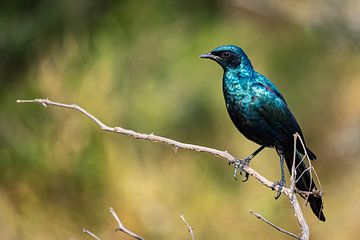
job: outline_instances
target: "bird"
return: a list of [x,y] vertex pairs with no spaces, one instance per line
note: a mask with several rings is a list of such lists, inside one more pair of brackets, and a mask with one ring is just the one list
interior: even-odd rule
[[[233,123],[240,132],[248,139],[260,145],[259,148],[246,158],[230,163],[235,163],[235,169],[240,166],[240,174],[244,165],[248,166],[251,160],[260,152],[265,148],[274,148],[279,156],[280,160],[281,179],[272,186],[273,189],[278,188],[275,199],[279,198],[282,189],[286,184],[284,169],[284,163],[285,161],[290,173],[295,159],[296,174],[297,178],[295,185],[297,189],[304,192],[308,192],[308,196],[300,193],[302,197],[307,199],[313,212],[319,220],[325,221],[325,216],[323,212],[323,202],[321,194],[313,194],[319,192],[303,159],[305,153],[312,160],[316,160],[316,156],[307,146],[303,134],[299,125],[293,114],[290,110],[283,96],[274,84],[267,78],[255,70],[250,60],[242,48],[233,45],[220,46],[205,54],[200,55],[200,58],[213,60],[223,68],[222,88],[227,111]],[[295,148],[295,155],[294,152],[294,133],[300,136],[303,142],[304,148],[298,140]],[[249,176],[245,175],[245,182]]]

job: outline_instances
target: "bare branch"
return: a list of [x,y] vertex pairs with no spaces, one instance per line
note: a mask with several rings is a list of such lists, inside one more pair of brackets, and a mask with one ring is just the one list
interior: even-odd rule
[[186,225],[191,236],[192,240],[195,240],[195,235],[194,237],[193,229],[186,220],[184,216],[185,215],[180,215],[180,217]]
[[118,225],[118,228],[115,229],[115,231],[121,231],[133,238],[136,239],[140,240],[144,240],[144,238],[143,238],[129,230],[124,226],[117,215],[112,207],[110,207],[109,211],[116,221]]
[[88,230],[89,229],[83,228],[83,232],[88,235],[97,240],[102,240],[98,237],[93,233]]
[[[75,104],[67,104],[56,102],[46,99],[35,99],[33,100],[17,100],[16,103],[36,103],[40,104],[44,106],[50,106],[50,105],[64,108],[68,108],[76,110],[80,112],[86,116],[98,125],[102,130],[129,136],[140,139],[152,142],[157,142],[161,143],[165,145],[169,145],[178,151],[180,149],[184,149],[198,152],[202,152],[210,154],[223,159],[227,161],[233,161],[237,159],[232,155],[226,151],[223,151],[207,147],[196,145],[184,143],[168,138],[155,135],[153,133],[149,134],[139,133],[132,130],[125,129],[121,127],[110,127],[105,124],[97,118],[91,114],[81,107]],[[244,166],[243,170],[257,180],[263,185],[269,188],[277,191],[278,187],[273,188],[274,182],[267,179],[260,174],[249,166]],[[291,189],[283,187],[281,192],[286,195],[289,195]]]
[[[56,102],[46,99],[36,99],[32,100],[17,100],[16,103],[37,103],[46,107],[50,105],[65,108],[75,109],[83,114],[98,125],[102,130],[119,134],[130,136],[139,139],[146,140],[152,142],[158,142],[172,147],[176,153],[179,149],[184,149],[198,152],[202,152],[210,154],[228,161],[233,161],[237,159],[226,151],[222,151],[215,149],[197,145],[184,143],[168,138],[155,135],[153,133],[149,134],[140,133],[120,127],[109,127],[97,118],[78,105],[74,104],[67,104]],[[300,226],[301,232],[299,239],[304,240],[309,240],[309,228],[304,217],[300,206],[295,194],[297,190],[295,186],[296,173],[295,168],[295,159],[293,163],[290,188],[283,187],[281,192],[288,197]],[[277,191],[279,186],[274,187],[273,189],[274,183],[267,179],[249,166],[243,166],[243,171],[247,173],[256,179],[263,185],[269,188]],[[118,223],[119,227],[117,230],[120,230],[138,240],[144,240],[141,237],[126,229],[112,208],[110,208],[110,212]],[[298,134],[294,134],[294,149],[296,149],[296,140],[299,138],[302,143],[302,140]],[[294,151],[294,159],[296,154]]]
[[299,239],[300,240],[300,237],[295,234],[288,231],[274,224],[268,220],[258,213],[251,210],[250,213],[256,217],[257,218],[263,221],[267,224],[279,231],[292,237],[296,239]]

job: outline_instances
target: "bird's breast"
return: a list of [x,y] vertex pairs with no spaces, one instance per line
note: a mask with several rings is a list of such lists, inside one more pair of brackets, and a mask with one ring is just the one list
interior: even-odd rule
[[255,118],[257,114],[256,107],[256,97],[251,93],[249,88],[245,85],[226,83],[228,84],[224,84],[223,89],[226,107],[229,115],[231,119],[240,131],[244,128],[248,128],[253,127],[256,120]]
[[237,85],[231,85],[231,84],[223,87],[223,91],[227,109],[237,111],[244,110],[251,104],[252,100],[251,96],[249,95],[245,89],[241,88],[241,86]]

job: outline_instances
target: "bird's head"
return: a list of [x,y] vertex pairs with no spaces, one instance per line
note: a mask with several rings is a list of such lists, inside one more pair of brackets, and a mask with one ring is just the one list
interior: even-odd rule
[[235,70],[235,69],[247,71],[253,70],[250,61],[243,50],[239,47],[232,45],[224,45],[226,46],[221,46],[214,49],[210,52],[209,53],[200,55],[200,58],[204,58],[213,60],[215,61],[222,66],[225,71],[228,70]]

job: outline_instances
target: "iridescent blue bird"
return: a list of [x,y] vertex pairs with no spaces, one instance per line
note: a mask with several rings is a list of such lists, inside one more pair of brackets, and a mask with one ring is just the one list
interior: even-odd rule
[[[264,76],[255,71],[249,59],[243,50],[237,46],[229,45],[217,47],[209,53],[199,56],[216,61],[224,69],[223,80],[223,92],[227,110],[233,123],[240,132],[247,138],[260,145],[256,151],[245,159],[239,160],[234,164],[238,166],[248,165],[253,157],[266,147],[275,149],[280,158],[281,180],[272,187],[278,186],[278,190],[275,198],[277,199],[280,195],[282,187],[286,185],[284,170],[284,160],[290,172],[293,164],[294,144],[294,139],[293,134],[298,133],[301,137],[303,141],[305,141],[301,130],[294,116],[290,110],[284,98],[272,82]],[[312,179],[308,169],[301,159],[305,152],[300,143],[296,147],[295,163],[298,180],[296,183],[296,188],[302,191],[313,192],[318,191]],[[307,198],[313,212],[321,221],[325,221],[325,217],[323,213],[323,204],[321,196],[314,194],[310,194]],[[306,152],[311,160],[315,160],[316,156],[310,149],[306,147]]]

